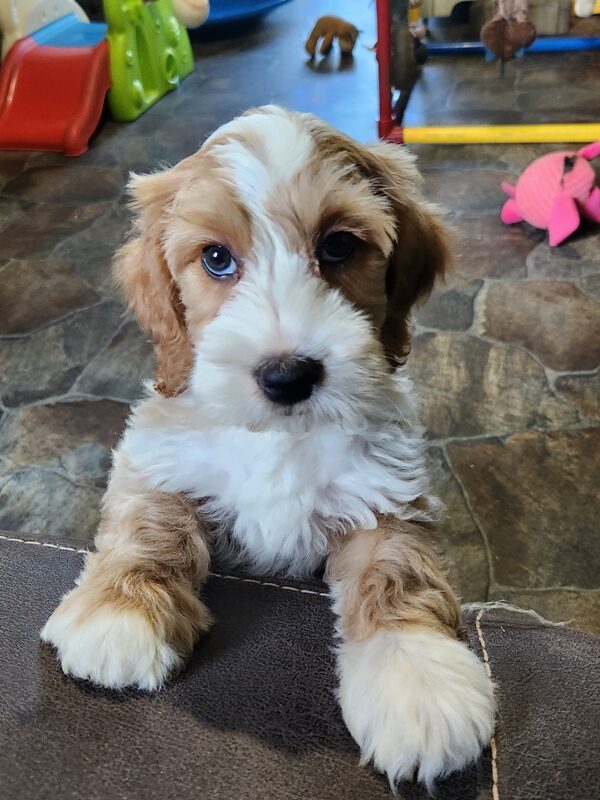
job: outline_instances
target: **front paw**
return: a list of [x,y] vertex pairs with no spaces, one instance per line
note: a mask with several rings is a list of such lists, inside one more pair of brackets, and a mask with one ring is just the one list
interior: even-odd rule
[[80,587],[67,594],[41,631],[41,638],[56,647],[60,663],[65,674],[90,681],[104,687],[115,689],[133,686],[143,690],[154,690],[161,687],[171,672],[181,664],[182,658],[157,631],[143,610],[134,606],[102,600],[96,595]]
[[496,706],[493,693],[493,685],[480,661],[465,645],[440,633],[423,628],[381,631],[366,640],[341,644],[338,655],[340,680],[339,697],[346,726],[361,749],[363,763],[373,760],[376,768],[387,774],[391,783],[415,776],[430,789],[435,780],[463,767],[476,759],[493,734]]

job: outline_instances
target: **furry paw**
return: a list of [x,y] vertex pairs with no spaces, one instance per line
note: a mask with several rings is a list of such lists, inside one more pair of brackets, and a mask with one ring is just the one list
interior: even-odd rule
[[435,780],[463,767],[476,759],[493,734],[496,707],[492,684],[478,658],[463,644],[440,633],[422,628],[410,630],[381,630],[366,641],[344,642],[337,653],[340,679],[339,698],[346,726],[361,749],[363,764],[372,760],[377,769],[385,773],[392,784],[401,779],[411,779],[416,772],[419,780],[430,789]]
[[115,689],[133,686],[143,690],[154,690],[160,688],[170,673],[181,664],[181,656],[158,634],[141,610],[130,607],[119,607],[109,603],[90,605],[84,592],[77,588],[65,597],[41,631],[41,638],[56,647],[60,663],[65,674],[90,681],[104,687]]

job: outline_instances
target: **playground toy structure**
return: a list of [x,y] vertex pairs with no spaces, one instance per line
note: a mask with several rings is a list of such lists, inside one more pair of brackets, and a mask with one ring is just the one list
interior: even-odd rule
[[0,70],[0,149],[28,149],[61,151],[70,156],[81,155],[87,148],[89,140],[99,121],[107,94],[111,114],[117,121],[132,121],[168,92],[173,90],[193,70],[193,57],[187,32],[173,14],[172,0],[103,0],[106,23],[92,22],[74,0],[0,0],[0,27],[3,32],[3,61]]
[[[377,42],[376,51],[378,63],[379,103],[378,131],[381,138],[400,143],[467,144],[589,142],[600,139],[600,122],[549,124],[446,126],[412,127],[402,125],[402,114],[395,114],[392,92],[392,0],[376,0],[377,14]],[[537,38],[525,52],[549,52],[600,49],[600,37],[548,37]],[[427,44],[428,55],[446,55],[472,53],[484,55],[484,46],[478,42],[457,42],[453,43]],[[404,112],[408,99],[400,107]]]

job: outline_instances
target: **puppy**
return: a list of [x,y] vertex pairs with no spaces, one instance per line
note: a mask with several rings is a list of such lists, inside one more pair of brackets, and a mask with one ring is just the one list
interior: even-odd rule
[[266,106],[248,113],[215,132],[196,154],[164,172],[131,178],[136,216],[132,237],[116,257],[116,274],[135,313],[156,344],[156,383],[134,410],[115,454],[94,553],[89,555],[77,587],[67,594],[42,631],[42,638],[56,647],[64,672],[110,688],[158,689],[179,666],[212,620],[197,593],[208,572],[211,548],[220,548],[258,573],[307,574],[324,562],[337,619],[339,699],[345,722],[367,760],[394,780],[416,776],[426,784],[473,761],[492,735],[495,709],[492,685],[477,657],[460,641],[461,611],[443,563],[424,533],[435,517],[435,503],[429,496],[423,458],[423,437],[402,363],[408,348],[407,316],[412,305],[429,292],[448,259],[444,231],[435,210],[421,196],[421,181],[410,154],[394,145],[361,146],[309,115]]

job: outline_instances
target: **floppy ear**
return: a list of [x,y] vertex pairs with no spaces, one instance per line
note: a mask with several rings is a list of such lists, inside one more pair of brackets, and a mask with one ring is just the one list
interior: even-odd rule
[[155,387],[163,396],[171,397],[180,393],[185,387],[192,364],[192,348],[186,325],[185,310],[177,285],[169,269],[163,252],[162,239],[166,215],[181,179],[181,164],[164,172],[143,176],[132,175],[129,186],[136,215],[133,227],[133,238],[118,251],[113,267],[117,282],[123,288],[129,307],[135,314],[142,328],[150,334],[154,342],[156,360]]
[[409,315],[412,306],[429,295],[437,278],[442,276],[450,261],[449,234],[442,222],[440,210],[425,200],[422,194],[422,178],[417,169],[412,155],[399,145],[379,143],[368,148],[373,164],[376,181],[391,203],[396,219],[396,240],[389,261],[386,276],[387,310],[382,329],[382,341],[388,358],[393,365],[405,360],[410,348]]

